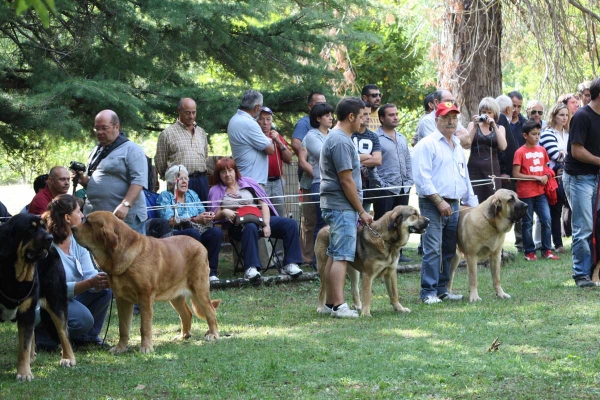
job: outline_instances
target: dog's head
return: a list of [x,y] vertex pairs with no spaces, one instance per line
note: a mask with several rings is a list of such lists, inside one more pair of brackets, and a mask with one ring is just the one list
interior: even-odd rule
[[429,219],[421,215],[418,210],[411,206],[397,206],[392,211],[387,229],[388,231],[405,229],[410,233],[423,234],[429,223]]
[[16,279],[20,282],[33,280],[35,265],[38,261],[46,257],[50,248],[53,239],[52,235],[47,232],[44,220],[40,217],[35,215],[22,213],[14,216],[5,224],[0,227],[0,257],[7,260],[9,264],[14,264],[15,268]]
[[490,197],[486,212],[490,220],[507,220],[511,225],[522,218],[527,213],[527,204],[519,199],[515,192],[505,189],[500,189],[494,193],[494,195]]
[[92,253],[99,263],[102,270],[108,273],[117,275],[123,273],[129,265],[121,261],[120,257],[126,249],[128,240],[124,239],[127,235],[136,234],[126,224],[111,213],[106,211],[97,211],[89,214],[83,223],[72,228],[74,237],[79,244],[86,248]]

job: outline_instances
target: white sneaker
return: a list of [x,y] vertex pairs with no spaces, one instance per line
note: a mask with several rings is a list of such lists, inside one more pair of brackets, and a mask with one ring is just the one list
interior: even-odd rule
[[326,305],[325,304],[322,310],[317,310],[317,311],[319,314],[328,315],[332,314],[333,311],[332,308],[331,308]]
[[257,270],[255,267],[250,267],[247,269],[246,270],[244,275],[245,279],[252,281],[261,277],[261,275]]
[[343,303],[343,304],[339,306],[337,310],[332,309],[331,316],[335,318],[358,318],[359,316],[358,312],[355,310],[350,309],[347,303]]
[[433,304],[440,303],[443,301],[434,295],[431,295],[421,300],[426,304]]
[[454,294],[450,292],[447,292],[443,294],[438,296],[439,299],[445,301],[445,300],[458,301],[463,299],[463,295],[459,294]]
[[282,272],[293,277],[300,276],[303,272],[299,267],[298,265],[294,263],[290,263],[282,268]]
[[210,282],[215,282],[221,280],[218,277],[213,275],[214,276],[210,276],[209,279]]

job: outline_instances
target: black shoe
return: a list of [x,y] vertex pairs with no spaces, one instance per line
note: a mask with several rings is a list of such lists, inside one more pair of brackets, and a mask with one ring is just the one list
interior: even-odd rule
[[417,255],[419,256],[423,256],[424,254],[423,247],[421,246],[420,245],[417,249]]
[[399,263],[405,263],[412,262],[412,259],[410,259],[407,257],[401,254],[399,258]]
[[583,288],[590,287],[594,287],[599,286],[587,276],[583,276],[575,279],[575,283],[577,287]]

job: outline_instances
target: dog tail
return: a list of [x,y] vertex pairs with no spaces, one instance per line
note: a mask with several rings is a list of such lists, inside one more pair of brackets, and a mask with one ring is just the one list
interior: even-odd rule
[[209,300],[208,302],[204,302],[200,300],[196,300],[193,296],[191,299],[192,305],[193,310],[197,317],[206,320],[206,313],[202,306],[202,304],[209,304],[212,309],[213,314],[220,304],[221,303],[221,299],[213,300]]

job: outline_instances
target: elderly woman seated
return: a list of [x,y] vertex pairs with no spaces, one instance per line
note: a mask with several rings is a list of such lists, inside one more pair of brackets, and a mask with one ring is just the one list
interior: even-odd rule
[[[222,240],[222,232],[220,228],[212,226],[214,213],[206,211],[197,194],[192,190],[188,188],[188,170],[182,165],[174,165],[166,172],[167,190],[160,193],[157,202],[159,216],[169,221],[170,226],[174,228],[173,235],[185,235],[190,236],[201,242],[207,248],[210,271],[210,281],[217,281],[217,271],[219,256]],[[174,213],[177,209],[177,217]]]
[[[216,163],[214,174],[216,184],[209,190],[209,199],[211,208],[215,213],[215,220],[227,220],[229,237],[240,242],[244,251],[243,258],[245,270],[245,278],[251,280],[259,278],[260,263],[258,253],[258,246],[259,234],[267,238],[272,237],[283,240],[284,252],[283,267],[282,272],[291,276],[297,276],[303,273],[297,264],[302,260],[300,246],[298,228],[296,221],[290,218],[279,217],[263,189],[257,182],[250,178],[242,178],[233,158],[223,158]],[[262,228],[253,222],[244,223],[240,222],[236,223],[237,210],[243,208],[252,211],[254,207],[257,214],[262,216]]]

